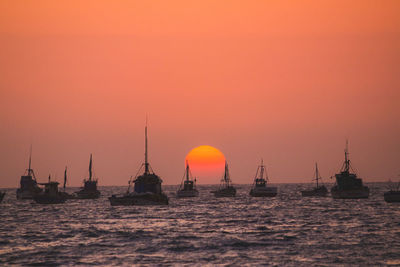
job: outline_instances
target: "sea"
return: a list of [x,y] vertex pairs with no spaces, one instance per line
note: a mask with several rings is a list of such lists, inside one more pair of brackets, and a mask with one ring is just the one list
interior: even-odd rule
[[[131,206],[111,207],[107,198],[113,194],[124,193],[128,187],[100,187],[102,198],[95,200],[68,200],[65,204],[41,205],[29,200],[22,201],[16,199],[15,189],[4,189],[7,193],[0,207],[0,265],[35,266],[87,266],[91,265],[128,266],[264,266],[400,266],[400,203],[385,203],[383,193],[388,190],[386,183],[370,183],[370,198],[357,200],[336,200],[329,197],[318,198],[302,197],[299,192],[312,184],[278,184],[278,196],[273,198],[254,198],[249,196],[250,185],[237,185],[237,196],[233,198],[215,198],[211,192],[217,185],[199,185],[200,196],[192,199],[178,199],[175,195],[178,186],[162,186],[170,199],[169,206]],[[67,188],[71,193],[78,189]]]

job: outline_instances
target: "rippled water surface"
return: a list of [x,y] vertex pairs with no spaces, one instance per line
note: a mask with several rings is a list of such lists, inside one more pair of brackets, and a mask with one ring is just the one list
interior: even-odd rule
[[33,265],[176,265],[288,265],[294,266],[317,265],[400,265],[400,203],[387,204],[383,201],[383,192],[387,189],[385,184],[370,184],[371,194],[368,200],[334,200],[330,198],[302,198],[298,191],[306,185],[296,184],[278,185],[279,191],[277,198],[251,198],[248,194],[250,186],[240,185],[236,198],[216,199],[210,192],[215,186],[199,186],[200,197],[191,199],[176,199],[175,194],[176,186],[163,186],[170,198],[170,206],[136,207],[110,207],[107,197],[114,193],[124,192],[125,187],[101,187],[102,197],[97,200],[70,200],[60,205],[41,205],[26,201],[17,201],[14,189],[6,190],[7,194],[0,206],[0,264]]

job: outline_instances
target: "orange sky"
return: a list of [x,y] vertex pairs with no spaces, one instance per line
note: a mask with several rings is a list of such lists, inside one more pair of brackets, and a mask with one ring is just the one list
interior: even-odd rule
[[32,142],[34,152],[33,165],[40,180],[45,180],[49,173],[61,180],[65,164],[69,166],[71,185],[79,186],[86,173],[89,155],[93,153],[95,169],[102,185],[126,185],[130,175],[135,174],[143,159],[143,131],[146,113],[149,117],[149,157],[153,168],[163,179],[165,184],[180,184],[186,154],[194,147],[206,144],[214,146],[222,151],[228,160],[232,179],[237,183],[251,183],[261,156],[266,164],[271,182],[308,182],[313,174],[314,162],[318,161],[322,177],[330,177],[341,167],[345,139],[349,137],[351,158],[360,175],[367,181],[384,181],[397,178],[400,173],[400,7],[400,1],[133,1],[3,1],[0,6],[0,187],[16,187],[26,166],[29,148]]

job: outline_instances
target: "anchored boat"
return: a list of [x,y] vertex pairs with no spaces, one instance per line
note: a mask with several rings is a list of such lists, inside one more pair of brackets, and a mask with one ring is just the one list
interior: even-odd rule
[[398,202],[400,202],[400,181],[395,189],[391,189],[391,190],[384,193],[384,200],[389,203]]
[[[168,205],[168,199],[167,195],[163,193],[161,188],[162,180],[159,176],[154,173],[148,161],[147,136],[147,125],[146,123],[145,132],[145,163],[141,167],[138,172],[139,173],[144,169],[143,174],[130,179],[128,189],[126,193],[122,196],[112,195],[109,199],[111,206],[128,205]],[[134,185],[134,191],[130,193],[130,188],[133,181]]]
[[315,165],[315,175],[316,187],[312,189],[308,190],[301,191],[303,197],[314,196],[320,197],[324,197],[326,196],[328,192],[327,188],[323,185],[319,185],[319,180],[321,180],[322,179],[319,174],[317,163]]
[[89,177],[88,179],[84,179],[84,187],[80,189],[82,190],[76,192],[77,198],[80,199],[95,199],[99,198],[101,193],[100,192],[97,188],[98,179],[92,177],[92,154],[90,154],[89,171]]
[[188,162],[186,160],[186,168],[183,180],[177,192],[177,197],[181,198],[188,197],[197,197],[199,194],[198,190],[196,188],[196,179],[193,179],[191,174]]
[[33,199],[34,196],[42,192],[42,189],[38,186],[34,171],[31,167],[31,163],[32,147],[30,149],[29,163],[28,168],[23,176],[21,176],[20,182],[20,186],[17,190],[16,193],[17,199]]
[[336,199],[360,199],[369,197],[369,188],[363,185],[362,179],[357,177],[356,173],[351,173],[350,170],[352,170],[349,157],[348,156],[348,142],[346,142],[345,156],[345,160],[342,167],[341,172],[335,175],[336,179],[336,183],[334,187],[332,187],[331,192],[332,197]]
[[63,203],[67,200],[66,199],[61,192],[58,191],[58,187],[59,183],[54,181],[53,180],[52,182],[49,174],[49,182],[47,183],[39,183],[40,185],[44,185],[46,189],[42,193],[35,195],[34,199],[37,203],[42,204],[58,204]]
[[[252,188],[249,194],[254,197],[275,197],[277,194],[277,187],[273,187],[267,186],[268,181],[268,177],[265,166],[263,163],[263,160],[261,160],[261,164],[258,166],[254,180]],[[264,176],[265,173],[265,178]]]
[[215,197],[235,197],[236,195],[236,189],[232,186],[232,182],[230,178],[227,162],[225,160],[225,167],[224,176],[221,180],[221,183],[219,189],[215,191],[211,191],[214,193]]

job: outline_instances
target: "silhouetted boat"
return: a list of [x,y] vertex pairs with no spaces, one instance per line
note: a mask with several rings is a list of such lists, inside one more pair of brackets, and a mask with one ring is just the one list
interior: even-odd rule
[[0,203],[1,203],[6,193],[4,192],[0,192]]
[[369,197],[369,188],[366,186],[364,186],[361,178],[357,178],[356,174],[350,172],[351,166],[350,161],[348,157],[348,142],[346,142],[345,159],[341,172],[335,175],[336,179],[336,183],[334,187],[332,187],[331,192],[332,197],[336,199],[360,199]]
[[384,193],[384,200],[389,203],[398,202],[400,202],[400,192],[399,187],[400,189],[400,182],[399,182],[396,189],[391,189],[391,190]]
[[51,180],[49,175],[49,182],[47,183],[39,183],[40,185],[44,185],[45,187],[45,191],[34,196],[34,199],[37,203],[42,204],[58,204],[66,202],[66,198],[58,191],[58,187],[59,183]]
[[197,197],[199,194],[198,190],[196,188],[196,179],[191,178],[191,174],[188,162],[186,160],[186,168],[183,180],[177,192],[177,197],[181,198],[188,197]]
[[[275,197],[277,194],[277,187],[273,187],[267,186],[268,178],[268,176],[265,169],[266,169],[264,163],[263,165],[263,160],[261,160],[261,165],[258,166],[254,180],[252,188],[249,194],[254,197]],[[265,173],[265,177],[264,179],[264,175]]]
[[215,191],[211,191],[214,193],[215,197],[235,197],[236,195],[236,189],[232,186],[232,182],[230,178],[227,162],[225,160],[225,167],[224,176],[221,180],[221,183],[219,189]]
[[28,168],[23,176],[21,176],[20,182],[20,186],[17,190],[16,193],[17,199],[33,199],[33,197],[37,194],[42,192],[42,190],[37,184],[37,182],[34,171],[31,167],[31,164],[32,146],[30,150],[29,163]]
[[80,199],[96,199],[100,197],[100,192],[97,188],[98,179],[92,179],[92,154],[90,154],[89,171],[89,177],[88,179],[84,179],[84,187],[80,189],[82,190],[76,192],[77,198]]
[[66,191],[67,175],[67,167],[65,167],[64,178],[63,190],[64,191],[60,192],[60,194],[67,199],[75,199],[77,198],[76,195],[67,193]]
[[132,177],[129,183],[128,190],[123,196],[112,195],[109,199],[111,206],[128,205],[168,205],[168,199],[167,195],[163,193],[161,188],[162,180],[159,176],[154,173],[148,161],[147,138],[147,124],[146,122],[145,133],[145,163],[141,167],[138,172],[139,174],[144,166],[144,173],[138,177],[137,175],[133,178],[134,188],[134,192],[130,192],[130,187],[132,183]]
[[311,196],[324,197],[326,196],[328,192],[327,188],[323,185],[319,185],[318,181],[322,179],[321,178],[319,174],[317,163],[315,165],[316,169],[315,170],[315,175],[316,187],[310,190],[307,190],[301,191],[303,197]]

